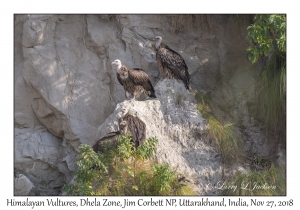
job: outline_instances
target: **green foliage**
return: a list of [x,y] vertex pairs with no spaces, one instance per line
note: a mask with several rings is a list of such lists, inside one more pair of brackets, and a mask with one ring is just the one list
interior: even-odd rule
[[158,142],[159,141],[155,138],[149,138],[149,140],[144,142],[143,144],[138,147],[137,148],[134,155],[137,159],[145,160],[150,159],[154,151],[155,153],[156,151],[156,145]]
[[135,152],[134,144],[131,140],[131,137],[129,135],[126,135],[122,136],[117,136],[116,139],[118,142],[117,153],[118,151],[118,158],[122,161],[127,160],[131,155],[131,154]]
[[232,160],[237,157],[241,153],[243,146],[243,142],[239,138],[233,128],[233,123],[228,123],[224,125],[214,117],[211,111],[210,98],[209,94],[202,94],[201,92],[197,92],[195,97],[196,97],[198,104],[197,108],[203,116],[207,121],[208,125],[208,129],[209,135],[214,141],[218,150],[226,162]]
[[285,143],[286,135],[286,15],[256,15],[254,19],[254,23],[247,28],[248,36],[251,45],[247,50],[248,52],[249,60],[253,63],[257,62],[260,58],[265,61],[257,86],[258,100],[258,115],[266,126],[266,131],[269,140],[272,133],[272,139],[279,140]]
[[274,47],[278,49],[282,52],[286,52],[286,15],[256,15],[254,19],[254,23],[247,28],[248,35],[248,39],[251,45],[247,48],[249,60],[253,63],[257,62],[260,56],[265,55],[263,56],[268,56],[270,52]]
[[99,153],[95,153],[90,146],[83,144],[79,146],[81,159],[77,162],[78,168],[78,169],[75,173],[76,178],[76,182],[81,184],[75,184],[65,185],[63,189],[64,191],[68,192],[72,192],[72,195],[96,195],[98,194],[94,192],[94,183],[101,182],[101,180],[97,180],[98,176],[98,171],[101,171],[101,176],[103,177],[107,177],[108,175],[108,170],[107,166],[103,163],[104,157]]
[[155,164],[153,160],[150,159],[156,150],[156,146],[158,142],[157,138],[150,138],[145,141],[143,145],[135,148],[129,135],[124,135],[116,138],[118,142],[117,148],[110,147],[110,145],[106,145],[108,149],[104,150],[104,153],[95,153],[90,146],[83,144],[79,146],[80,152],[80,160],[77,162],[78,168],[75,173],[75,182],[66,185],[62,188],[69,195],[90,195],[94,196],[99,195],[193,195],[195,194],[189,186],[178,182],[176,178],[176,172],[168,167],[166,164]]
[[286,195],[286,182],[285,171],[281,168],[273,167],[269,169],[271,170],[263,171],[259,172],[251,171],[245,174],[237,173],[234,177],[232,181],[223,183],[227,186],[237,186],[237,188],[234,192],[232,189],[226,189],[222,191],[222,195],[239,196],[279,196]]
[[176,176],[175,171],[170,170],[169,165],[165,164],[155,164],[153,167],[153,190],[157,195],[164,194],[170,191],[172,188],[171,184],[175,182],[176,180]]

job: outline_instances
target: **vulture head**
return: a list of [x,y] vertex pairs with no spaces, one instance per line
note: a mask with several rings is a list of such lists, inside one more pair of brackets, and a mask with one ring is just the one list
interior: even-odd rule
[[152,40],[155,41],[155,47],[158,49],[162,41],[162,37],[161,36],[157,36]]
[[118,70],[120,67],[121,69],[122,64],[120,60],[116,59],[118,60],[113,61],[112,64],[112,65],[116,65]]

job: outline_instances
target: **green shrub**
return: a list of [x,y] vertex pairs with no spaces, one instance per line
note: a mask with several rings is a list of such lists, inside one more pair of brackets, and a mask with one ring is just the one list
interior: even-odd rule
[[276,15],[256,15],[254,18],[254,23],[250,25],[247,29],[248,36],[247,36],[250,43],[250,46],[247,48],[249,60],[253,63],[257,62],[260,57],[264,56],[268,56],[272,50],[276,49],[282,52],[286,53],[286,15],[282,14],[278,14]]
[[93,195],[151,195],[195,195],[192,189],[186,184],[177,181],[177,176],[175,171],[170,168],[167,164],[158,164],[153,160],[150,159],[156,150],[156,145],[159,141],[155,138],[150,138],[146,140],[144,144],[136,148],[134,146],[129,135],[115,137],[118,142],[117,149],[108,144],[106,150],[102,153],[95,153],[90,146],[83,144],[79,146],[80,152],[80,160],[77,162],[78,168],[75,173],[75,182],[64,185],[63,190],[69,195]]

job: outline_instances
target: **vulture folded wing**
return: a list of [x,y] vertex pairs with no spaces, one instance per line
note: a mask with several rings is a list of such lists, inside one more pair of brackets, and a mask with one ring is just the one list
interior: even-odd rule
[[132,80],[135,85],[139,85],[143,87],[145,90],[149,91],[154,92],[154,89],[148,76],[146,72],[142,69],[134,68],[129,71],[129,78]]
[[188,68],[183,58],[176,52],[171,49],[167,46],[165,44],[164,48],[167,50],[161,49],[163,50],[158,50],[158,56],[160,56],[161,60],[161,65],[166,68],[169,68],[177,78],[184,80],[189,80]]
[[99,151],[103,152],[104,150],[104,146],[105,142],[109,142],[112,146],[115,146],[116,142],[117,143],[115,139],[116,136],[120,135],[120,131],[114,131],[116,132],[111,132],[107,134],[96,142],[93,146],[94,147],[92,147],[95,152],[99,152]]
[[129,114],[126,114],[123,119],[127,121],[128,123],[128,130],[132,137],[133,143],[134,141],[135,147],[136,147],[140,145],[145,141],[146,137],[146,124],[141,120],[137,117],[135,117]]
[[123,83],[121,78],[119,74],[117,72],[117,78],[120,84],[123,86]]
[[138,146],[139,146],[143,144],[146,138],[146,126],[144,122],[139,119],[135,121],[135,129],[136,133],[135,133],[137,140],[136,144],[138,143],[137,147]]

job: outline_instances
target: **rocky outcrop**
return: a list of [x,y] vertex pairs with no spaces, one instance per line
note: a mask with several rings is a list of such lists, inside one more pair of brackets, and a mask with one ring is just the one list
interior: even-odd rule
[[215,183],[221,180],[222,176],[222,165],[220,157],[216,151],[211,145],[207,144],[207,124],[205,120],[198,111],[193,94],[189,93],[185,88],[183,83],[180,83],[175,80],[164,79],[158,82],[155,87],[157,99],[151,99],[144,101],[134,101],[136,102],[125,101],[117,105],[114,111],[98,129],[97,140],[109,132],[118,130],[118,120],[124,109],[133,115],[140,118],[146,125],[146,138],[157,137],[158,140],[157,151],[155,156],[159,163],[167,162],[181,174],[193,182],[199,194],[213,195],[216,192],[212,189],[205,188],[210,182]]
[[[202,89],[211,93],[214,111],[219,119],[226,121],[234,119],[236,123],[248,127],[255,123],[254,115],[255,107],[252,102],[256,77],[254,69],[246,57],[246,27],[251,23],[251,16],[209,15],[15,15],[14,74],[15,105],[14,110],[15,140],[15,171],[26,176],[35,187],[37,195],[52,195],[59,194],[62,185],[70,180],[71,174],[76,166],[76,158],[79,143],[91,144],[108,129],[98,131],[98,127],[109,122],[113,113],[122,106],[126,106],[123,87],[118,83],[115,72],[110,65],[113,60],[120,59],[126,66],[144,68],[161,97],[156,101],[136,102],[129,107],[141,113],[141,117],[148,116],[139,106],[156,109],[153,120],[162,120],[161,127],[148,131],[161,137],[158,158],[171,164],[178,163],[183,171],[193,174],[201,181],[204,173],[211,174],[215,170],[215,180],[219,179],[219,160],[213,156],[217,153],[210,147],[206,147],[201,139],[191,145],[190,139],[202,138],[205,127],[205,123],[193,106],[194,98],[170,82],[162,83],[151,41],[156,34],[162,36],[164,42],[183,56],[189,68],[192,90]],[[210,170],[197,164],[199,160],[203,162],[213,160],[214,164]],[[178,148],[166,152],[168,146]],[[179,159],[173,162],[172,155]],[[167,83],[171,87],[164,87]]]

